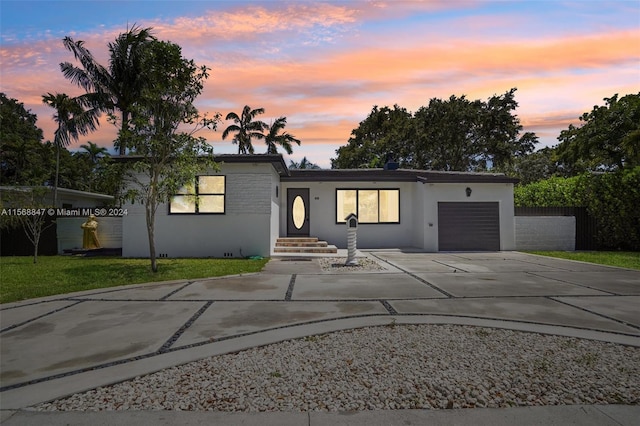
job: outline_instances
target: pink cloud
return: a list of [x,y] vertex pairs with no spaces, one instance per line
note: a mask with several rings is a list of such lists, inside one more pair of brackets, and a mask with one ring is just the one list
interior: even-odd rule
[[[197,18],[141,22],[142,27],[152,26],[158,38],[181,44],[185,56],[212,67],[211,77],[197,103],[201,111],[218,112],[240,111],[245,104],[266,109],[265,121],[284,115],[289,118],[287,129],[306,144],[315,146],[345,144],[351,132],[375,105],[400,105],[412,110],[427,104],[430,98],[465,94],[471,98],[486,98],[517,86],[518,113],[526,130],[543,131],[550,144],[560,130],[577,121],[580,114],[614,93],[635,93],[640,88],[640,29],[605,31],[590,34],[546,35],[540,38],[474,37],[445,33],[438,37],[425,35],[397,42],[401,29],[385,34],[362,33],[362,23],[436,9],[473,7],[474,3],[433,1],[429,2],[356,2],[319,4],[313,3],[279,3],[274,7],[252,6],[205,13]],[[41,104],[41,95],[48,91],[76,94],[79,90],[63,78],[59,70],[59,62],[74,60],[60,40],[52,40],[0,47],[2,74],[1,90],[18,99],[40,116],[39,124],[49,140],[55,127],[51,121],[52,110]],[[74,38],[83,39],[102,64],[107,62],[106,42],[114,39],[123,29],[107,29],[93,34],[75,34]],[[116,130],[103,120],[101,130],[85,138],[110,148]],[[478,33],[492,27],[485,18],[470,18],[453,22],[454,28],[473,23]],[[219,131],[202,133],[217,146],[223,146]]]

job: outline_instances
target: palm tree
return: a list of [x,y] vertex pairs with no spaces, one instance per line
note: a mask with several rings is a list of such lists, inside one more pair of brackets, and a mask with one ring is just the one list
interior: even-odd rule
[[42,96],[43,103],[57,110],[52,117],[57,124],[57,128],[54,134],[54,144],[56,148],[56,165],[53,204],[57,208],[57,196],[60,161],[60,151],[62,147],[66,147],[73,141],[77,141],[80,135],[85,135],[97,129],[100,109],[96,108],[91,96],[83,95],[76,98],[72,98],[65,94],[56,93],[56,94],[48,93]]
[[286,132],[278,134],[286,125],[286,117],[280,117],[274,121],[268,129],[268,132],[265,136],[265,142],[267,145],[267,154],[278,154],[277,145],[280,145],[289,155],[293,153],[292,147],[292,143],[295,143],[299,146],[301,142],[292,135]]
[[65,37],[63,41],[64,46],[74,54],[75,59],[80,62],[81,68],[67,62],[61,63],[60,66],[64,76],[82,88],[87,92],[99,97],[99,101],[103,111],[113,113],[117,110],[121,112],[120,123],[120,134],[116,145],[120,155],[126,154],[129,124],[131,118],[133,107],[141,95],[147,80],[143,68],[144,48],[156,38],[151,33],[151,28],[143,29],[135,25],[125,33],[119,35],[116,40],[108,45],[110,54],[109,65],[108,69],[98,63],[89,50],[85,48],[83,41],[75,41],[69,37]]
[[232,132],[236,133],[231,143],[238,144],[238,154],[254,154],[254,148],[250,139],[265,139],[263,131],[267,130],[269,126],[265,123],[258,120],[254,121],[256,115],[264,113],[264,108],[251,109],[247,104],[243,110],[241,116],[233,112],[228,113],[224,120],[233,120],[235,124],[229,125],[224,131],[222,135],[223,141]]
[[94,166],[98,162],[99,158],[104,157],[102,156],[108,155],[108,151],[106,148],[98,146],[98,145],[90,141],[87,142],[79,147],[85,150],[84,154],[88,155],[91,162]]
[[290,160],[289,168],[292,169],[320,169],[320,168],[317,164],[313,163],[310,162],[305,155],[299,163],[298,163],[292,160]]

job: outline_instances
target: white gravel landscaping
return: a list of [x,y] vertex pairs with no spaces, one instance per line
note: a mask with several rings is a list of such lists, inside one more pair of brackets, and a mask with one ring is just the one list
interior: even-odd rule
[[345,265],[347,257],[324,257],[318,259],[320,265],[323,271],[338,272],[370,271],[376,271],[385,269],[376,261],[367,257],[356,257],[357,265]]
[[100,388],[56,401],[35,406],[36,410],[200,410],[235,411],[301,411],[316,410],[339,411],[382,409],[430,409],[572,404],[640,404],[640,348],[573,338],[478,327],[445,325],[393,325],[349,330],[284,342],[211,358],[168,369],[112,386]]

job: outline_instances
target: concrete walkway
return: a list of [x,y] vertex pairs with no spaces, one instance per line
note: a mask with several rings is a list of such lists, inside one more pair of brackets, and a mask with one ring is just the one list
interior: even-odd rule
[[[316,257],[273,258],[262,273],[222,278],[144,284],[44,298],[0,306],[0,405],[3,424],[111,424],[112,419],[98,413],[41,414],[22,410],[29,406],[202,358],[309,335],[365,326],[399,323],[445,323],[478,325],[594,339],[640,347],[640,272],[511,252],[489,253],[413,253],[396,250],[363,253],[384,267],[382,271],[348,271],[346,267],[324,271]],[[543,407],[508,410],[477,409],[430,412],[416,410],[350,414],[320,413],[273,413],[256,416],[250,414],[196,413],[181,414],[179,424],[213,424],[214,416],[223,416],[225,424],[272,424],[309,424],[425,424],[483,422],[481,416],[487,416],[487,424],[513,424],[513,416],[530,416],[534,422],[547,415],[563,424],[569,424],[563,413],[586,420],[578,424],[630,424],[640,417],[637,406]],[[174,424],[176,413],[138,413],[110,414],[121,417],[118,424]],[[612,420],[592,422],[601,417]]]

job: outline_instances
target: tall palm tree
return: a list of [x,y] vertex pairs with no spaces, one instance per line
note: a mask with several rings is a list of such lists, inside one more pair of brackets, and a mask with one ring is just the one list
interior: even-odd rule
[[88,143],[80,146],[80,148],[85,150],[84,154],[88,155],[91,163],[95,165],[102,156],[108,155],[108,150],[104,147],[99,146],[91,141],[86,142]]
[[57,128],[54,134],[54,144],[56,148],[56,165],[53,204],[57,208],[57,199],[60,159],[60,151],[62,147],[66,147],[73,141],[77,141],[80,135],[85,135],[97,129],[100,109],[95,107],[94,101],[91,96],[83,95],[79,97],[72,98],[65,94],[55,93],[57,94],[48,93],[42,96],[43,103],[55,109],[53,118],[57,125]]
[[119,35],[116,40],[108,45],[110,56],[108,69],[99,64],[88,49],[84,45],[84,41],[75,41],[68,36],[63,39],[64,46],[74,54],[75,59],[80,62],[81,68],[67,62],[61,63],[60,67],[65,77],[84,89],[88,93],[92,93],[99,96],[103,111],[114,114],[117,109],[121,114],[120,119],[120,134],[116,145],[120,155],[126,154],[129,125],[133,107],[142,94],[146,81],[143,65],[144,51],[148,44],[156,39],[151,33],[151,28],[141,28],[134,25],[131,29]]
[[299,146],[301,142],[292,135],[286,132],[279,134],[280,131],[283,130],[286,125],[286,117],[280,117],[268,127],[268,132],[265,136],[265,142],[267,145],[267,154],[278,154],[277,145],[280,145],[289,155],[293,153],[292,147],[292,143],[295,143]]
[[224,120],[233,120],[235,124],[229,125],[224,131],[222,135],[223,141],[232,132],[236,133],[231,143],[238,144],[238,154],[254,154],[254,148],[250,139],[265,139],[263,131],[267,130],[269,126],[261,120],[254,120],[257,115],[265,112],[264,108],[251,109],[247,104],[243,109],[241,116],[233,112],[228,113]]

